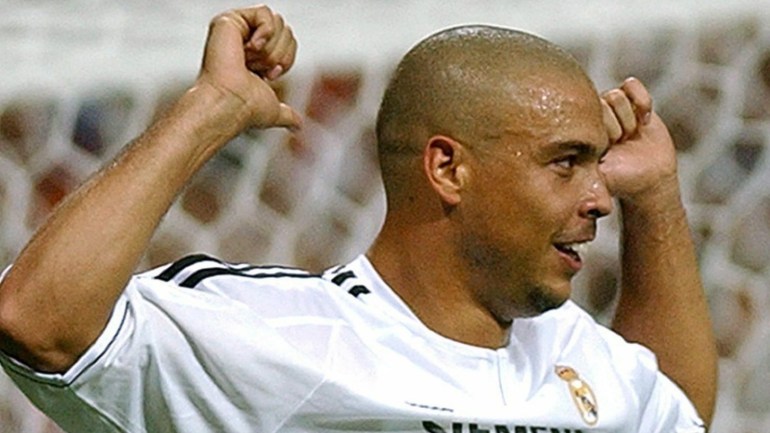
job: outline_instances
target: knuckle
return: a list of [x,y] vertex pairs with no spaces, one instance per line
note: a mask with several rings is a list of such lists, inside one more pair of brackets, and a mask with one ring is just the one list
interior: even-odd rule
[[628,76],[623,82],[624,85],[631,85],[636,83],[640,83],[640,82],[637,78],[633,76]]
[[604,99],[610,104],[617,103],[625,99],[625,94],[622,90],[618,89],[613,89],[605,93]]
[[231,12],[225,12],[219,14],[215,16],[210,20],[209,27],[212,28],[229,20],[228,15]]
[[266,21],[260,24],[260,26],[261,30],[264,35],[269,37],[273,35],[275,31],[275,27],[273,23],[270,21]]
[[255,6],[255,10],[257,14],[265,14],[272,13],[270,7],[264,4],[262,4]]
[[210,31],[217,27],[221,26],[232,25],[236,27],[242,31],[245,24],[236,11],[232,10],[230,11],[224,12],[217,15],[210,21],[209,28]]
[[292,44],[292,46],[290,50],[284,55],[283,60],[285,64],[290,65],[294,62],[296,54],[296,44]]

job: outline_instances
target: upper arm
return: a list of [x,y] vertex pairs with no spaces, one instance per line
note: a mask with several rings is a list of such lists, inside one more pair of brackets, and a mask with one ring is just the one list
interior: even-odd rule
[[[14,275],[14,266],[8,266],[0,276],[0,351],[29,366],[37,371],[51,373],[62,373],[70,369],[102,333],[110,318],[114,304],[110,304],[100,309],[100,302],[80,301],[80,305],[90,303],[93,317],[100,317],[98,321],[80,319],[70,308],[72,300],[59,298],[52,293],[40,300],[35,304],[29,302],[29,295],[24,292],[24,282]],[[35,310],[35,314],[30,314],[30,309]]]
[[[305,397],[318,383],[322,375],[297,373],[313,369],[304,365],[292,347],[243,304],[208,293],[183,288],[154,278],[135,277],[117,304],[105,330],[91,347],[64,373],[45,374],[5,358],[3,365],[23,392],[50,417],[73,431],[203,431],[207,426],[227,424],[230,431],[271,431],[271,424]],[[253,414],[264,414],[260,419],[261,428],[253,426]],[[93,430],[96,424],[113,427]],[[275,365],[296,367],[276,370]],[[138,290],[151,285],[152,291]]]

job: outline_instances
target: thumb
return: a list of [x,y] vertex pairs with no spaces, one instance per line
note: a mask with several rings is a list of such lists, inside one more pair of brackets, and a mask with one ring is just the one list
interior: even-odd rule
[[292,108],[288,105],[284,103],[279,103],[279,112],[278,117],[272,126],[288,128],[293,131],[301,130],[302,124],[302,119],[300,115]]

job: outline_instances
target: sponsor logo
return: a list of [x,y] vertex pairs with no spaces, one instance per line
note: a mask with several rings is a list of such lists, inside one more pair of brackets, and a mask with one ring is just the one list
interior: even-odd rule
[[582,430],[576,429],[577,430],[540,426],[506,425],[482,425],[474,423],[466,423],[454,422],[447,426],[443,426],[433,421],[423,421],[422,425],[425,432],[432,433],[583,433]]

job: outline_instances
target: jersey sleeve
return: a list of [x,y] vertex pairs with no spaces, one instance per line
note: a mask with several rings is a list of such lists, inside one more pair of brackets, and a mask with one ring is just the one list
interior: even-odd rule
[[301,365],[304,359],[269,326],[242,303],[218,295],[182,287],[147,274],[133,278],[118,301],[102,334],[69,370],[62,374],[48,374],[37,372],[7,356],[0,356],[0,362],[11,378],[32,402],[67,431],[112,432],[208,431],[233,432],[275,430],[297,404],[308,397],[324,378],[316,365]]
[[648,349],[641,345],[628,343],[612,331],[602,328],[602,332],[619,369],[625,369],[624,373],[632,383],[633,388],[637,391],[640,417],[638,421],[638,433],[705,433],[706,429],[693,404],[681,389],[670,379],[660,371],[654,354]]
[[639,432],[646,432],[706,433],[705,425],[698,415],[693,405],[680,388],[673,383],[670,379],[661,373],[657,373],[653,389],[646,403],[640,425]]

